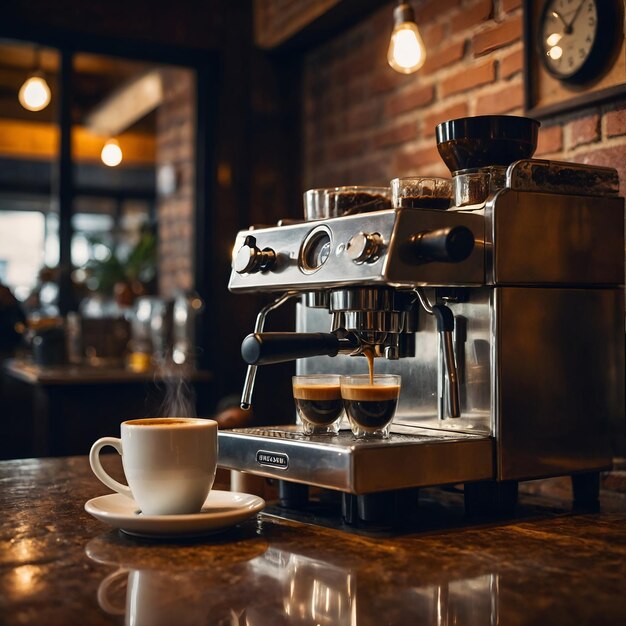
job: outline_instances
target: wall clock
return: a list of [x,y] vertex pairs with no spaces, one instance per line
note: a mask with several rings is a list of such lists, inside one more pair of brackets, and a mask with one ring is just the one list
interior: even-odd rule
[[525,81],[526,111],[537,116],[543,116],[580,107],[626,93],[626,51],[624,47],[624,0],[526,0],[524,4]]
[[580,82],[594,77],[604,71],[619,40],[619,33],[615,26],[620,22],[622,0],[548,0],[545,4],[538,25],[537,34],[540,58],[548,71],[559,80]]

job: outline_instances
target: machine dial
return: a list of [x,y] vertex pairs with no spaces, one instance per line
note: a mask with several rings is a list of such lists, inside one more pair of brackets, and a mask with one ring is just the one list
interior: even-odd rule
[[300,268],[305,273],[313,273],[320,269],[327,261],[331,253],[332,241],[330,230],[325,226],[320,226],[309,233],[303,243],[300,254]]
[[233,268],[238,274],[254,273],[260,271],[265,271],[271,269],[276,260],[276,253],[271,248],[267,248],[260,250],[256,245],[256,238],[250,235],[245,238],[244,243],[235,256],[233,260]]
[[376,233],[368,234],[361,232],[352,237],[347,244],[346,251],[348,257],[358,264],[366,262],[375,262],[379,257],[383,242],[380,234]]

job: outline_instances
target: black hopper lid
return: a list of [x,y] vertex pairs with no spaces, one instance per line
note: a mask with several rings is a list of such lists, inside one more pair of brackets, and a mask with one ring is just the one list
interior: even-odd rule
[[472,168],[478,168],[496,165],[506,166],[518,160],[532,157],[536,148],[540,122],[531,118],[518,116],[491,115],[453,119],[436,126],[436,135],[438,151],[451,172]]

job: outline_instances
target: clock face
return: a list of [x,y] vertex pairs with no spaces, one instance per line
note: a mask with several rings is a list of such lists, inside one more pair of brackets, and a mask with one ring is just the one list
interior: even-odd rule
[[540,41],[540,50],[544,64],[550,73],[563,80],[578,76],[585,67],[592,56],[600,33],[598,9],[598,2],[606,2],[610,0],[548,0],[542,14],[539,31]]

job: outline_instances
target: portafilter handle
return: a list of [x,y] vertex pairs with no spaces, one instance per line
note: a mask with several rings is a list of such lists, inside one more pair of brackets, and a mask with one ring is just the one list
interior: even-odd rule
[[340,352],[353,352],[358,348],[359,344],[355,336],[350,334],[346,337],[338,337],[336,333],[303,333],[293,332],[277,333],[272,332],[268,333],[252,333],[243,340],[241,348],[241,353],[245,362],[252,366],[279,363],[314,356],[335,356]]

